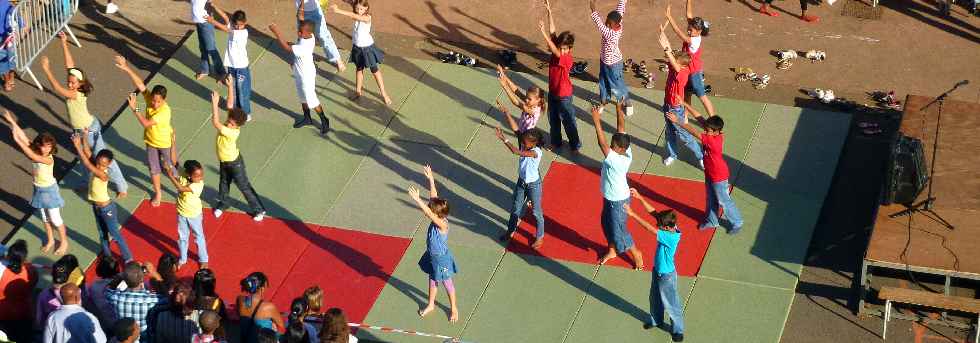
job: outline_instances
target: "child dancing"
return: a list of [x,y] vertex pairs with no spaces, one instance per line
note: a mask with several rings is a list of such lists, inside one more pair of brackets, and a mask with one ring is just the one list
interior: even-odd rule
[[410,186],[408,191],[410,196],[423,212],[431,221],[428,228],[426,241],[427,245],[426,251],[418,263],[421,269],[429,275],[428,302],[425,308],[418,310],[419,317],[423,317],[435,309],[435,300],[438,290],[438,283],[442,283],[446,289],[449,297],[451,309],[449,320],[453,322],[458,321],[458,310],[455,289],[452,276],[458,272],[454,257],[449,249],[447,241],[449,229],[448,225],[449,203],[444,199],[438,197],[434,176],[431,168],[427,164],[424,168],[424,173],[429,182],[430,196],[428,203],[421,199],[419,189],[414,186]]

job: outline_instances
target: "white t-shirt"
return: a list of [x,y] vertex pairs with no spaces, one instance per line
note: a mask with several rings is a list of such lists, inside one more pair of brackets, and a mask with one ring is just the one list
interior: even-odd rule
[[249,62],[247,53],[248,33],[248,29],[244,29],[240,30],[231,30],[228,36],[228,43],[224,58],[224,63],[227,67],[234,68],[246,68],[249,66]]
[[694,37],[690,37],[690,42],[688,50],[688,52],[693,54],[699,50],[700,45],[702,37],[701,36],[698,36]]
[[191,0],[192,20],[195,23],[208,23],[206,18],[208,15],[206,8],[206,4],[207,4],[209,0]]
[[294,75],[301,79],[304,83],[313,81],[316,75],[316,71],[313,57],[313,53],[315,48],[315,39],[312,37],[305,39],[299,39],[297,43],[291,46],[291,49],[294,56],[293,69]]
[[354,23],[352,37],[353,44],[358,47],[366,47],[370,46],[374,44],[374,40],[370,33],[371,27],[371,22],[364,22],[355,20]]
[[632,159],[631,147],[626,149],[625,153],[621,155],[610,149],[608,154],[602,163],[601,176],[601,191],[605,199],[612,201],[621,201],[630,198],[630,192],[627,179],[627,176]]

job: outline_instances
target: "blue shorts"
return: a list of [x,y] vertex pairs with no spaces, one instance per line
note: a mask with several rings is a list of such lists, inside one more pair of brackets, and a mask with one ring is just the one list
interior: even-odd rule
[[626,226],[627,218],[627,214],[624,205],[630,203],[630,198],[618,201],[611,201],[603,198],[603,205],[601,217],[603,232],[610,246],[614,247],[617,253],[622,253],[634,246],[634,242]]
[[704,77],[703,71],[698,72],[689,74],[689,82],[685,90],[694,93],[697,97],[706,96],[706,91],[704,81]]
[[629,92],[623,76],[623,62],[619,62],[612,65],[607,65],[600,63],[599,81],[598,79],[600,102],[602,103],[628,100]]

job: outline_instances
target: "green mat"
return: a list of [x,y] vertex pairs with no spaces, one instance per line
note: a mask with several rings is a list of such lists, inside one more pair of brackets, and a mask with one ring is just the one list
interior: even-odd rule
[[699,277],[685,311],[685,341],[698,342],[778,342],[793,298],[793,291],[735,283],[707,278]]

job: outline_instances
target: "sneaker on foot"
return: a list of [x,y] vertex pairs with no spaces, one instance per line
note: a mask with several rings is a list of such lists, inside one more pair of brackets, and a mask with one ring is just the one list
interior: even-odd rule
[[683,342],[684,338],[684,335],[681,333],[674,333],[676,334],[672,334],[672,341],[675,342]]
[[700,169],[702,169],[703,171],[704,167],[704,162],[702,158],[701,160],[699,160]]
[[263,220],[266,213],[267,212],[263,211],[261,212],[260,212],[253,217],[253,220],[256,222],[260,222]]
[[666,166],[668,166],[672,164],[676,159],[673,157],[668,157],[663,159],[663,164]]
[[106,14],[114,14],[118,12],[118,7],[117,5],[113,3],[108,3],[110,4],[107,4],[105,11]]
[[224,212],[220,209],[215,209],[213,212],[213,214],[215,218],[219,218],[223,213]]
[[300,128],[304,126],[310,125],[314,125],[311,118],[307,117],[306,118],[299,120],[293,124],[293,128]]
[[741,230],[743,228],[739,227],[735,227],[726,231],[727,234],[732,235],[738,234]]
[[248,114],[247,117],[246,122],[248,122],[252,121],[252,115]]

